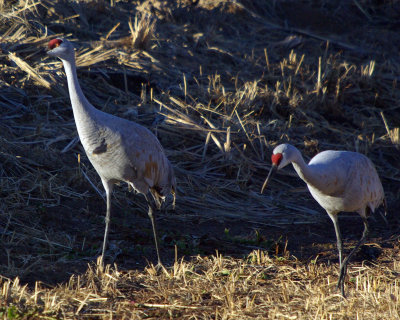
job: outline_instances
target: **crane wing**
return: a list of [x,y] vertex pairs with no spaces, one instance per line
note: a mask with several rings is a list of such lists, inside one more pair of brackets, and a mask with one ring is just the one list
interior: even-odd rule
[[372,211],[381,204],[384,198],[383,188],[376,170],[372,162],[365,156],[359,153],[343,151],[328,151],[325,155],[323,151],[310,161],[310,166],[317,177],[318,185],[314,184],[309,185],[310,191],[320,204],[326,209],[332,204],[332,208],[336,208],[340,211],[355,211],[366,206],[370,207]]
[[338,151],[325,151],[316,155],[309,163],[309,167],[313,174],[313,178],[310,184],[324,194],[334,197],[338,197],[344,194],[351,166],[347,158],[345,153]]
[[129,160],[131,167],[135,168],[136,176],[132,183],[135,185],[147,185],[147,188],[153,189],[159,196],[164,197],[170,193],[171,187],[175,187],[175,179],[172,167],[166,156],[160,143],[154,134],[146,128],[136,124],[123,131],[123,142],[126,155]]

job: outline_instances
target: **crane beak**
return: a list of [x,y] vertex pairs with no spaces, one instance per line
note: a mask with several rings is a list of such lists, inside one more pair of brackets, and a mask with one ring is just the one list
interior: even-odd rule
[[262,194],[264,190],[267,186],[270,179],[274,176],[276,172],[278,167],[274,164],[272,164],[271,168],[267,177],[261,189],[261,194]]

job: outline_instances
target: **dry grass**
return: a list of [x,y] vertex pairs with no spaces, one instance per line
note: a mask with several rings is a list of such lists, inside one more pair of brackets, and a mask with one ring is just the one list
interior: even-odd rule
[[57,318],[124,319],[174,319],[333,319],[359,318],[364,319],[398,319],[400,312],[399,308],[400,286],[399,278],[400,262],[395,260],[387,265],[362,265],[351,270],[351,292],[347,300],[342,298],[336,289],[337,268],[323,264],[311,263],[305,264],[295,259],[278,258],[272,259],[260,251],[254,251],[245,259],[226,258],[219,255],[208,257],[195,256],[190,263],[177,261],[169,268],[158,273],[151,265],[143,271],[119,271],[116,266],[103,270],[97,266],[90,266],[85,274],[73,276],[66,285],[50,288],[38,284],[31,290],[20,284],[18,278],[14,281],[2,280],[2,297],[6,303],[10,302],[8,312],[15,314],[15,318],[22,314],[29,317]]
[[[136,1],[81,1],[19,0],[0,3],[0,273],[1,277],[0,312],[4,318],[147,318],[233,319],[242,318],[301,319],[399,319],[399,220],[400,196],[399,141],[400,113],[398,36],[395,29],[399,16],[399,4],[389,1],[379,5],[369,1],[314,1],[267,3],[261,1]],[[159,215],[165,259],[171,267],[157,276],[152,267],[142,268],[153,256],[151,232],[141,197],[129,196],[125,187],[116,189],[109,254],[120,266],[103,271],[86,263],[96,260],[102,239],[104,209],[101,182],[85,156],[77,137],[61,62],[47,57],[43,50],[53,36],[64,36],[76,43],[79,79],[89,100],[100,109],[143,124],[157,134],[175,168],[178,182],[177,211]],[[324,149],[356,150],[369,156],[375,163],[383,182],[389,205],[389,228],[384,227],[377,217],[369,248],[379,248],[379,259],[368,254],[350,267],[349,300],[342,300],[334,288],[337,275],[335,249],[325,231],[333,228],[290,169],[286,170],[264,196],[259,191],[268,169],[271,148],[286,140],[299,147],[307,159]],[[216,249],[243,259],[209,255]],[[303,239],[306,251],[296,260],[285,248],[300,254]],[[350,225],[357,231],[358,219],[344,215]],[[289,237],[289,243],[283,244],[278,235]],[[291,237],[285,230],[300,231]]]

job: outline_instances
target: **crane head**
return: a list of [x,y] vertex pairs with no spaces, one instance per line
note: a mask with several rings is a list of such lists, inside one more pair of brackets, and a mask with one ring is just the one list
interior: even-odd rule
[[63,60],[70,60],[74,58],[74,51],[73,47],[71,43],[64,39],[58,38],[56,38],[49,41],[48,46],[49,51],[47,51],[47,54],[53,57],[57,57]]
[[269,181],[279,169],[281,169],[293,161],[298,155],[299,151],[293,146],[289,144],[281,144],[274,148],[271,158],[272,165],[269,173],[261,189],[261,194],[267,186]]
[[277,165],[275,166],[279,166],[280,162],[281,162],[283,157],[282,153],[275,153],[277,154],[272,154],[271,159],[272,164]]
[[273,153],[271,157],[271,159],[272,165],[268,175],[261,189],[261,193],[263,193],[264,189],[266,188],[269,181],[278,169],[278,167],[283,157],[282,153]]
[[57,38],[55,39],[51,39],[53,40],[49,41],[48,46],[49,50],[53,50],[54,48],[58,47],[63,43],[62,39]]

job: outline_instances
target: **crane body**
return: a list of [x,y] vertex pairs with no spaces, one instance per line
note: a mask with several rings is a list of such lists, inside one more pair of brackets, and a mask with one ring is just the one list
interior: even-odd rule
[[148,129],[134,122],[105,113],[91,105],[83,93],[77,78],[74,49],[71,43],[64,39],[57,38],[50,41],[48,55],[60,58],[63,63],[67,79],[70,98],[74,117],[79,137],[83,147],[90,161],[100,177],[106,192],[107,202],[106,223],[101,260],[103,265],[108,238],[111,204],[111,196],[114,184],[120,181],[128,183],[135,191],[144,195],[149,207],[148,213],[152,223],[158,261],[161,266],[157,231],[155,221],[154,212],[159,209],[166,196],[171,193],[173,196],[175,205],[175,195],[176,183],[173,169],[165,154],[161,145],[155,135]]
[[[271,169],[262,187],[262,193],[275,172],[291,163],[299,176],[306,184],[312,196],[326,211],[333,222],[336,235],[340,266],[340,272],[338,284],[344,297],[344,280],[348,262],[361,245],[365,243],[368,232],[368,223],[367,219],[370,212],[374,212],[376,208],[385,203],[384,191],[376,169],[370,159],[360,153],[348,151],[336,151],[330,150],[319,153],[306,164],[299,150],[290,144],[280,144],[273,151]],[[364,226],[364,231],[362,236],[355,247],[343,261],[342,239],[338,221],[338,214],[343,211],[350,212],[356,212],[361,216]]]

